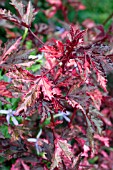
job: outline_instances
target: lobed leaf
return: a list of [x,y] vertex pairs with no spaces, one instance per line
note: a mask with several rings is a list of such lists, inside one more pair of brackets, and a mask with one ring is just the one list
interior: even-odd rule
[[27,10],[25,14],[23,15],[22,20],[25,24],[26,22],[26,25],[30,26],[32,21],[33,21],[34,17],[34,13],[35,15],[34,10],[34,9],[30,1],[29,1],[27,6]]
[[94,90],[86,93],[92,98],[90,99],[92,99],[95,106],[99,111],[100,109],[102,98],[102,93],[97,89]]
[[7,60],[8,56],[10,56],[12,52],[14,52],[15,49],[16,51],[19,45],[20,45],[21,37],[16,40],[15,41],[13,44],[12,43],[10,47],[8,43],[7,47],[8,45],[8,49],[6,46],[4,49],[4,51],[1,57],[1,61],[2,59],[1,64],[2,64]]
[[22,24],[21,23],[21,20],[16,16],[11,13],[12,12],[5,10],[7,9],[2,10],[4,9],[0,9],[0,19],[5,19],[10,21],[18,25]]
[[24,4],[23,6],[22,2],[18,2],[17,0],[11,0],[11,3],[10,4],[14,6],[14,7],[18,12],[20,17],[22,18],[24,14]]
[[27,28],[31,26],[31,22],[33,21],[35,13],[34,14],[34,9],[30,1],[29,2],[27,6],[27,10],[25,14],[24,10],[25,12],[24,8],[24,4],[23,6],[22,2],[18,2],[17,0],[11,0],[11,3],[10,4],[14,6],[17,11],[19,15],[19,17],[16,16],[10,13],[12,12],[9,11],[0,9],[0,17],[1,19],[5,19],[10,21],[20,26],[22,25],[23,26],[27,27]]
[[55,142],[55,150],[54,155],[50,169],[50,170],[54,170],[55,167],[59,167],[59,164],[62,163],[62,159],[64,162],[67,161],[66,163],[72,164],[70,163],[72,163],[72,159],[74,156],[71,150],[71,145],[66,142],[68,141],[60,139],[56,139]]
[[7,86],[11,84],[10,83],[2,81],[0,81],[0,95],[3,96],[10,98],[13,98],[13,96],[11,92],[7,89]]

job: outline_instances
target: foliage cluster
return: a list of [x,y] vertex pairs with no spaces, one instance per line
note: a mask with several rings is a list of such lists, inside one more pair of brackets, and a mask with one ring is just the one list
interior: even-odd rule
[[[112,35],[113,29],[112,23],[106,32],[102,25],[96,25],[94,21],[88,19],[83,22],[81,26],[75,19],[72,23],[69,14],[70,10],[74,8],[77,12],[86,8],[79,0],[68,0],[64,1],[58,0],[47,0],[42,3],[36,0],[33,1],[34,7],[30,1],[24,4],[20,1],[15,0],[11,0],[10,4],[14,7],[14,14],[9,10],[0,8],[0,18],[4,25],[8,40],[6,43],[0,42],[0,102],[0,126],[0,155],[1,169],[5,169],[18,170],[22,169],[27,170],[74,170],[113,170],[113,143],[113,103],[112,92],[107,84],[107,75],[112,71],[113,67],[112,61],[113,59],[113,51],[112,47],[113,37]],[[12,32],[15,26],[23,31]],[[39,17],[39,22],[36,24],[35,17]],[[44,23],[40,22],[41,18]]]

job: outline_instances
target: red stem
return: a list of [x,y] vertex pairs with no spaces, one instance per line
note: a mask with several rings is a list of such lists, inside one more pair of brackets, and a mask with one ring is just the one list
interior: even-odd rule
[[107,25],[106,24],[113,16],[113,11],[103,23],[103,25]]
[[44,44],[40,39],[41,38],[37,38],[39,37],[35,35],[29,27],[29,32],[36,38],[41,45],[45,45]]
[[77,109],[75,108],[72,115],[69,123],[69,127],[71,127],[72,122],[75,116]]
[[[54,118],[52,113],[50,112],[51,117],[51,121],[54,127],[55,127]],[[55,130],[56,129],[52,128],[53,135],[54,137],[54,141],[57,137],[56,136]],[[54,145],[54,147],[55,147],[55,146]]]

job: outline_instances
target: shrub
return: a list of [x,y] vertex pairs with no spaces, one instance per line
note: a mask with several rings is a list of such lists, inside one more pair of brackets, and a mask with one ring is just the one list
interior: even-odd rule
[[[107,80],[106,76],[112,66],[111,58],[112,54],[107,54],[110,50],[108,45],[105,44],[109,39],[108,33],[105,33],[102,26],[96,28],[100,30],[100,34],[96,34],[93,38],[89,40],[87,35],[94,35],[86,30],[81,30],[72,24],[65,37],[57,39],[53,38],[45,43],[31,30],[31,24],[36,13],[31,3],[29,2],[25,11],[23,4],[14,0],[10,2],[15,8],[17,10],[18,16],[11,14],[11,12],[1,9],[0,12],[0,18],[8,20],[16,24],[19,28],[24,27],[25,31],[24,36],[8,42],[3,46],[1,46],[1,50],[0,67],[7,78],[7,82],[3,80],[0,81],[0,96],[2,103],[7,104],[6,109],[0,110],[2,123],[5,125],[1,129],[1,156],[5,159],[1,161],[12,166],[11,170],[24,168],[25,170],[34,169],[48,169],[52,170],[63,169],[73,170],[78,169],[106,169],[113,166],[109,163],[112,159],[112,148],[110,148],[110,140],[112,139],[111,130],[106,128],[104,130],[104,125],[112,127],[112,122],[103,115],[111,111],[107,109],[109,104],[111,106],[112,102],[107,89]],[[38,54],[34,56],[30,55],[33,49],[25,49],[25,45],[24,42],[28,32],[33,40],[33,36],[38,41],[38,45],[34,47],[38,49]],[[38,60],[40,56],[43,60],[40,69],[33,72],[32,67],[34,63],[34,58]],[[62,2],[50,1],[51,6],[53,5],[57,11],[60,7],[64,8]],[[18,105],[15,109],[11,106],[7,106],[14,102],[13,106]],[[8,125],[7,127],[4,115],[5,113]],[[8,135],[6,133],[8,129]]]

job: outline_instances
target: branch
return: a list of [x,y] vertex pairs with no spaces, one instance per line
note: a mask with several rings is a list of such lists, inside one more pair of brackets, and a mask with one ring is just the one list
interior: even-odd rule
[[41,38],[37,38],[39,37],[35,35],[29,27],[29,32],[36,38],[41,45],[45,45],[44,44],[40,39]]
[[106,24],[113,16],[113,11],[103,23],[103,25],[107,25]]

